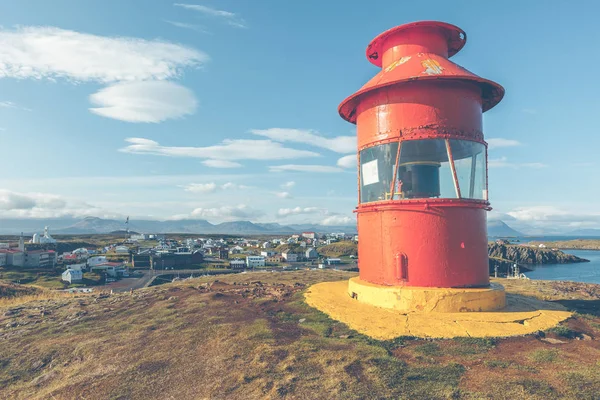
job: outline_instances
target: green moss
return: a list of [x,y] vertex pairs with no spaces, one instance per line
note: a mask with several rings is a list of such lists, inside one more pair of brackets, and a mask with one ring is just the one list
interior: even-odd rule
[[533,361],[541,363],[548,363],[553,362],[557,359],[559,354],[557,350],[551,349],[540,349],[530,353],[530,357]]
[[514,382],[514,385],[517,385],[523,388],[524,392],[536,398],[543,399],[550,399],[557,398],[557,394],[555,389],[551,385],[546,382],[536,379],[525,378],[527,379],[521,379]]
[[415,352],[425,356],[438,356],[442,355],[442,353],[440,347],[437,343],[429,342],[414,347],[411,349]]
[[548,330],[548,332],[553,333],[559,336],[566,338],[572,339],[576,337],[577,333],[571,329],[563,325],[559,325],[557,326],[552,328]]
[[483,364],[489,368],[502,368],[504,369],[509,367],[510,365],[508,362],[500,360],[485,360]]
[[453,340],[456,345],[455,347],[451,347],[448,351],[449,354],[458,356],[479,354],[486,353],[492,349],[496,346],[496,339],[488,338],[477,338],[462,337],[458,338],[454,338]]

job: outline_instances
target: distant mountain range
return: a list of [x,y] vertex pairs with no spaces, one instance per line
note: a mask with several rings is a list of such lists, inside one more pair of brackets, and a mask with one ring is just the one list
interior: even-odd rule
[[[235,235],[266,234],[290,234],[305,231],[313,231],[321,233],[334,232],[356,233],[356,226],[325,226],[317,224],[290,224],[284,225],[277,223],[256,223],[248,221],[236,221],[213,224],[205,220],[186,219],[161,221],[155,220],[143,220],[129,219],[129,232],[156,233],[224,234]],[[0,234],[7,235],[15,235],[21,232],[27,235],[43,232],[44,226],[49,226],[51,234],[105,234],[118,231],[125,231],[125,221],[121,220],[105,219],[96,217],[74,218],[67,217],[65,218],[31,219],[21,218],[0,218]],[[558,234],[567,236],[588,237],[595,236],[600,238],[600,229],[580,229],[568,232],[557,232],[553,231],[541,232],[534,232],[530,229],[517,230],[500,220],[492,220],[487,223],[489,236],[511,237],[531,235],[554,235]]]
[[493,220],[488,222],[487,226],[488,236],[503,236],[507,237],[524,236],[524,234],[512,228],[502,221],[498,220]]
[[[298,233],[304,231],[313,231],[321,233],[330,232],[342,232],[351,234],[356,233],[356,226],[326,226],[315,224],[297,224],[283,225],[276,223],[255,223],[248,221],[236,221],[213,224],[205,220],[194,220],[190,219],[161,221],[155,220],[138,220],[130,219],[128,229],[132,232],[155,233],[177,233],[245,235],[254,234],[285,234]],[[45,226],[49,226],[51,234],[104,234],[124,230],[125,226],[124,221],[91,217],[86,217],[82,219],[66,218],[38,219],[0,219],[0,234],[18,234],[22,232],[28,235],[38,232],[42,232]]]

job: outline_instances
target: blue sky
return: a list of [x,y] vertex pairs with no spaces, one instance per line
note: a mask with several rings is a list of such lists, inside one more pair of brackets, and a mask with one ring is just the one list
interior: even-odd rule
[[420,2],[380,1],[376,3],[343,1],[209,0],[186,3],[157,0],[114,0],[92,1],[64,0],[0,1],[0,144],[3,168],[0,178],[0,216],[45,217],[65,215],[146,218],[203,218],[213,222],[246,219],[254,221],[350,223],[356,203],[356,170],[352,164],[355,128],[337,115],[337,105],[379,71],[363,56],[370,39],[390,27],[418,20],[440,20],[458,25],[468,33],[467,46],[451,60],[478,74],[505,86],[507,93],[502,103],[484,115],[484,132],[490,143],[490,199],[494,210],[489,217],[528,227],[560,226],[565,229],[600,226],[598,162],[596,156],[600,142],[596,119],[600,103],[596,71],[600,38],[595,19],[600,7],[591,1]]

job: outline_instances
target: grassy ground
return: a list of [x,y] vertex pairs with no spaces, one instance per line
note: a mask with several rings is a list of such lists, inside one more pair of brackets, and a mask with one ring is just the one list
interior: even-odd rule
[[0,280],[10,281],[16,283],[34,285],[51,289],[61,289],[66,286],[61,281],[60,277],[61,277],[62,270],[58,269],[10,267],[0,267]]
[[[560,328],[536,335],[498,340],[484,339],[422,340],[406,337],[381,342],[361,335],[304,304],[302,291],[315,282],[347,279],[354,274],[328,270],[302,271],[282,273],[254,273],[202,278],[136,291],[132,294],[104,295],[48,299],[0,308],[0,340],[11,345],[0,346],[0,399],[180,399],[196,398],[241,399],[285,398],[318,399],[598,399],[600,385],[600,317],[589,311],[599,310],[600,286],[588,285],[573,287],[563,284],[503,280],[509,291],[562,302],[579,313]],[[541,339],[558,339],[565,343],[553,344]]]

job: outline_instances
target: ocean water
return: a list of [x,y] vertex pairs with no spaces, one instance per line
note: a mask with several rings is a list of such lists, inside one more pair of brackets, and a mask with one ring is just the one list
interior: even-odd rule
[[590,262],[569,264],[555,264],[535,265],[533,271],[524,274],[531,279],[542,280],[560,280],[600,284],[600,250],[562,250],[566,253],[571,254],[591,261]]

